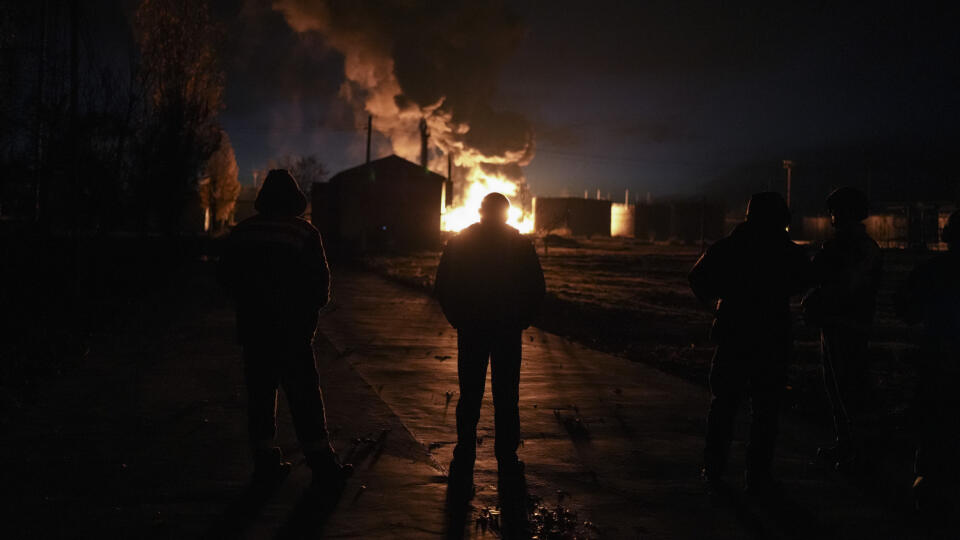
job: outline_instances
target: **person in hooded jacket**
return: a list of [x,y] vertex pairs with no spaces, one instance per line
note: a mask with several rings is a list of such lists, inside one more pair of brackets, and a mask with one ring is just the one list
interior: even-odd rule
[[498,193],[491,193],[484,198],[480,209],[481,221],[467,228],[447,242],[436,274],[435,293],[447,319],[458,332],[458,370],[460,394],[456,409],[457,441],[451,466],[451,481],[461,486],[471,486],[477,445],[476,429],[479,419],[488,361],[490,365],[495,416],[495,452],[501,476],[522,473],[523,465],[516,453],[520,439],[519,407],[519,381],[521,358],[522,330],[528,327],[540,308],[545,292],[544,276],[533,244],[506,223],[509,206],[508,198]]
[[810,280],[810,263],[802,248],[790,240],[787,230],[791,213],[778,193],[766,192],[753,195],[749,202],[745,221],[737,226],[731,234],[712,245],[695,264],[688,277],[693,293],[704,303],[716,307],[712,336],[717,345],[713,358],[709,381],[713,396],[708,413],[703,476],[711,488],[719,492],[727,489],[722,477],[725,471],[736,415],[741,402],[749,397],[752,408],[752,418],[746,460],[745,485],[749,493],[766,493],[777,487],[771,472],[778,429],[780,403],[786,382],[786,369],[792,353],[790,298],[801,293]]
[[287,397],[297,436],[308,464],[312,468],[314,484],[341,485],[351,468],[341,465],[329,442],[324,408],[312,343],[319,312],[329,301],[329,271],[320,234],[312,225],[300,217],[306,207],[306,198],[288,171],[276,168],[267,175],[255,201],[256,215],[238,223],[226,240],[219,268],[220,280],[235,301],[238,339],[242,346],[248,399],[248,431],[254,458],[254,483],[272,483],[283,477],[292,467],[275,444],[277,428],[277,387],[282,386]]
[[868,342],[876,307],[876,296],[879,289],[882,269],[882,254],[878,245],[867,233],[863,222],[868,216],[868,203],[866,195],[854,187],[841,187],[830,194],[826,201],[835,233],[814,256],[812,261],[815,289],[806,296],[803,303],[804,316],[808,323],[820,328],[822,369],[826,392],[830,402],[834,421],[836,446],[820,449],[821,455],[830,459],[838,470],[851,471],[861,450],[854,436],[853,421],[866,405],[869,396],[867,375],[868,359]]

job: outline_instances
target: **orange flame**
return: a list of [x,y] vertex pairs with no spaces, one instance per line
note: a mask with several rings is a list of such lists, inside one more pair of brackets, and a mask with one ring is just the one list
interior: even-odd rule
[[519,200],[519,188],[518,184],[500,175],[485,173],[478,168],[473,168],[468,174],[466,180],[466,187],[463,194],[459,199],[459,203],[445,210],[441,218],[441,230],[457,232],[479,221],[480,217],[479,212],[483,198],[490,193],[499,192],[511,200],[507,223],[524,234],[533,233],[533,220],[529,213],[525,212]]

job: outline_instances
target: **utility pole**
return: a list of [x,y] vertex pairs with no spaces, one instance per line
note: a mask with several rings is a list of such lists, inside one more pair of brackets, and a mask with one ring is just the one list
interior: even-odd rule
[[705,223],[706,201],[706,197],[701,197],[700,214],[700,256],[706,251],[705,238]]
[[792,160],[783,160],[783,168],[787,170],[786,202],[789,209],[791,206],[791,198],[792,168],[794,164]]
[[452,154],[448,153],[447,155],[448,159],[447,175],[446,181],[442,183],[441,210],[441,214],[445,214],[447,206],[451,206],[452,200]]
[[428,169],[428,147],[429,135],[430,135],[427,123],[424,117],[420,119],[419,128],[421,135],[421,164],[425,171]]
[[47,0],[42,0],[41,8],[39,63],[37,86],[35,159],[34,196],[34,222],[40,222],[42,215],[42,180],[43,146],[43,102],[46,66]]
[[372,114],[368,116],[367,130],[366,149],[366,164],[370,165],[369,164],[371,160],[371,147],[372,125]]
[[71,32],[70,63],[71,67],[70,84],[70,151],[72,174],[72,193],[71,214],[72,226],[75,232],[78,225],[79,199],[80,192],[79,179],[79,147],[78,143],[79,115],[78,109],[79,105],[79,0],[72,0],[70,5],[71,13]]

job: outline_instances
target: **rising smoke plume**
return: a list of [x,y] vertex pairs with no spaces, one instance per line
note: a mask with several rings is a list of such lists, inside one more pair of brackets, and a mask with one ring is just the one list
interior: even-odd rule
[[430,144],[442,153],[432,152],[431,168],[444,171],[447,154],[451,154],[457,166],[502,174],[515,180],[522,180],[521,167],[529,163],[534,154],[533,134],[527,119],[520,114],[495,110],[491,105],[501,67],[517,46],[525,31],[521,21],[510,14],[501,2],[386,0],[374,2],[340,1],[276,0],[272,7],[282,13],[291,27],[299,33],[319,32],[332,47],[343,53],[346,79],[340,89],[340,95],[355,106],[359,115],[373,114],[375,129],[389,138],[395,153],[413,161],[419,161],[420,149],[419,121],[426,118],[430,133]]

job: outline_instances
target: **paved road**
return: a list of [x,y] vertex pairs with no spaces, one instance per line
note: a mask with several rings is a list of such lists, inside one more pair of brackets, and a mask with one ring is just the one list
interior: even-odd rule
[[[478,495],[459,523],[444,506],[445,474],[455,436],[453,412],[457,397],[455,335],[434,302],[422,294],[371,274],[334,270],[334,303],[321,319],[318,358],[335,445],[358,466],[333,512],[325,512],[302,494],[310,476],[297,451],[288,414],[281,408],[281,443],[298,465],[277,492],[259,501],[245,491],[250,470],[246,442],[239,349],[234,345],[231,308],[214,292],[209,275],[189,278],[191,290],[156,297],[132,310],[118,333],[95,337],[87,364],[40,389],[35,401],[6,432],[0,454],[8,503],[0,531],[4,537],[269,538],[275,537],[432,538],[453,531],[469,538],[494,536],[485,517],[500,503],[496,483],[490,395],[485,398],[477,472]],[[648,367],[588,349],[534,328],[524,333],[524,361],[521,378],[522,459],[526,460],[531,522],[559,509],[580,536],[610,538],[799,538],[905,537],[899,515],[811,464],[811,455],[825,436],[806,426],[786,425],[776,470],[785,481],[789,499],[778,503],[717,505],[704,494],[697,478],[707,391]],[[736,445],[735,460],[742,464],[742,445]]]
[[[789,499],[777,504],[741,504],[720,507],[704,495],[698,476],[702,445],[703,419],[710,395],[700,387],[646,366],[584,348],[565,339],[533,328],[525,332],[520,405],[524,445],[519,454],[526,461],[529,490],[550,506],[562,496],[563,504],[577,513],[580,522],[591,522],[579,532],[614,538],[868,537],[873,531],[883,537],[903,527],[896,515],[885,511],[835,475],[823,471],[810,459],[828,434],[786,422],[776,470],[786,483]],[[334,273],[335,304],[320,322],[321,330],[442,467],[450,461],[455,435],[453,411],[456,401],[456,333],[446,323],[436,303],[422,294],[365,273]],[[487,392],[479,430],[484,439],[478,453],[476,510],[496,504],[495,461],[493,457],[492,400]],[[735,445],[733,469],[742,468],[743,444]]]

